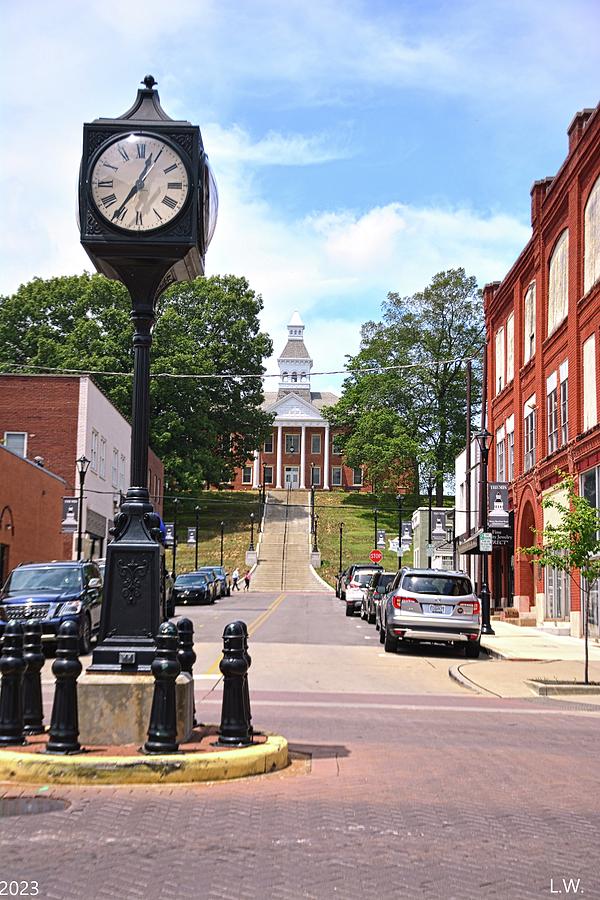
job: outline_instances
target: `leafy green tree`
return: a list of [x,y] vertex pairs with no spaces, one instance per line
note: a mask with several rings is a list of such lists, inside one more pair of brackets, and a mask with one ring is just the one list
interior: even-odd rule
[[567,502],[563,503],[549,496],[541,502],[544,509],[555,509],[559,514],[559,521],[556,525],[548,524],[544,530],[532,529],[541,540],[541,544],[526,548],[519,548],[518,552],[533,557],[540,565],[554,567],[568,574],[576,585],[578,572],[582,601],[585,661],[584,666],[584,683],[589,684],[589,635],[590,593],[600,575],[600,511],[589,503],[587,499],[576,492],[574,477],[564,472],[558,472],[563,477],[558,487],[567,495]]
[[[151,378],[151,445],[163,460],[173,490],[194,492],[203,482],[217,483],[230,477],[234,467],[243,464],[268,430],[271,419],[261,411],[263,358],[272,352],[271,339],[260,330],[261,297],[253,292],[244,277],[216,276],[170,287],[158,300],[152,352],[151,372],[209,377]],[[29,367],[89,370],[130,373],[133,366],[131,304],[126,288],[99,275],[86,275],[34,280],[20,287],[14,295],[0,299],[0,372],[33,371]],[[96,382],[125,417],[130,417],[132,379],[127,376],[93,375]]]
[[[443,503],[444,483],[453,477],[455,456],[463,449],[465,440],[466,385],[465,360],[473,359],[472,401],[475,407],[481,396],[481,357],[484,345],[484,325],[481,294],[474,277],[467,276],[462,268],[437,273],[428,287],[408,298],[391,292],[383,305],[382,322],[369,321],[362,326],[360,352],[348,362],[350,374],[344,383],[341,400],[326,413],[331,422],[347,430],[342,446],[349,465],[366,465],[370,479],[392,490],[406,478],[407,468],[414,468],[414,481],[418,484],[420,470],[435,471],[436,504]],[[406,367],[382,372],[376,370],[387,366]]]

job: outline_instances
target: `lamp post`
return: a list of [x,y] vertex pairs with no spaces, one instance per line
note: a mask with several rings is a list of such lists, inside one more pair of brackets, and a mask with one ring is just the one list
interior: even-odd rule
[[224,534],[224,523],[222,520],[220,523],[220,565],[223,566],[223,556]]
[[[481,524],[483,533],[487,532],[488,524],[488,503],[487,499],[488,465],[489,450],[492,436],[484,426],[475,436],[479,447],[481,460],[480,495],[480,508]],[[490,593],[488,585],[488,552],[481,552],[482,570],[480,596],[482,608],[482,634],[496,634],[491,626],[490,613]]]
[[374,510],[374,539],[373,546],[376,550],[377,547],[378,527],[378,510],[376,507]]
[[314,472],[314,464],[312,461],[310,466],[311,470],[311,481],[310,492],[311,514],[311,533],[314,533],[315,500]]
[[342,567],[343,545],[343,533],[344,523],[340,521],[339,528],[339,573],[343,572],[342,571]]
[[250,515],[251,533],[250,540],[249,551],[254,551],[254,519],[255,517],[253,511]]
[[198,568],[198,555],[199,533],[199,521],[200,507],[197,505],[195,508],[195,570],[199,569]]
[[77,468],[79,479],[79,501],[77,551],[77,560],[80,561],[82,554],[82,533],[83,511],[83,493],[86,474],[91,462],[83,454],[77,461]]
[[428,480],[427,490],[428,496],[428,539],[427,552],[428,568],[432,568],[432,505],[433,483],[431,475]]
[[173,542],[172,565],[172,570],[171,574],[174,581],[176,577],[176,563],[177,541],[177,522],[178,498],[173,499],[173,518],[174,522],[173,529]]
[[318,522],[319,518],[317,514],[314,517],[313,547],[311,552],[318,553]]
[[402,536],[402,516],[403,496],[397,493],[396,498],[398,510],[398,569],[400,569],[402,565],[402,548],[401,544]]

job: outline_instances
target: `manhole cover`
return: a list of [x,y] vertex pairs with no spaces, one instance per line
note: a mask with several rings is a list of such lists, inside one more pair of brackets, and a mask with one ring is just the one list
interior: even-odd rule
[[64,800],[44,797],[2,797],[0,800],[0,819],[6,817],[25,815],[41,814],[65,810],[70,806],[69,802]]

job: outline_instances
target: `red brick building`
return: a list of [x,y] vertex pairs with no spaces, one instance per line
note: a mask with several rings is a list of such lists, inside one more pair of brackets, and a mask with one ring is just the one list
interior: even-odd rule
[[278,361],[280,371],[278,391],[266,393],[262,409],[274,415],[273,429],[271,435],[245,467],[236,470],[233,482],[234,489],[255,489],[264,482],[268,487],[281,488],[306,489],[313,485],[317,491],[334,489],[364,491],[371,489],[364,482],[362,468],[353,468],[345,465],[334,438],[339,430],[332,428],[321,412],[325,407],[334,405],[339,399],[335,393],[311,391],[310,376],[313,362],[304,343],[304,324],[295,311],[288,326],[288,339]]
[[[103,557],[110,526],[121,496],[129,486],[131,426],[89,377],[37,375],[0,375],[0,437],[5,447],[20,457],[37,461],[64,481],[62,495],[69,497],[78,497],[79,486],[76,461],[83,454],[91,461],[85,478],[83,528],[84,556]],[[164,468],[158,457],[149,451],[148,485],[155,508],[161,514],[164,486]],[[62,552],[54,557],[71,558],[75,551],[75,536],[65,535],[61,537]],[[20,471],[24,479],[31,470],[24,466]],[[0,484],[0,509],[5,485]]]
[[[600,507],[600,427],[599,423],[600,321],[600,106],[578,112],[568,129],[569,145],[568,156],[555,177],[535,182],[531,192],[532,237],[502,282],[487,285],[484,292],[487,339],[488,430],[493,434],[489,470],[489,481],[509,482],[509,496],[514,515],[514,548],[530,546],[535,540],[531,528],[542,529],[552,520],[553,511],[542,509],[541,500],[557,492],[558,468],[575,475],[579,491]],[[538,624],[578,636],[582,633],[580,589],[557,570],[539,567],[510,549],[497,547],[492,554],[491,586],[494,606],[514,605],[522,612],[534,611]],[[600,635],[598,591],[592,597],[590,634]]]

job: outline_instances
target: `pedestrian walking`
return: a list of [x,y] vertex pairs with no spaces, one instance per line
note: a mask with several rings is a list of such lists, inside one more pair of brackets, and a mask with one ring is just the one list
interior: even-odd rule
[[232,590],[240,590],[238,582],[239,582],[240,574],[237,566],[232,573]]
[[249,590],[251,575],[250,570],[247,570],[244,575],[244,591],[248,591]]

